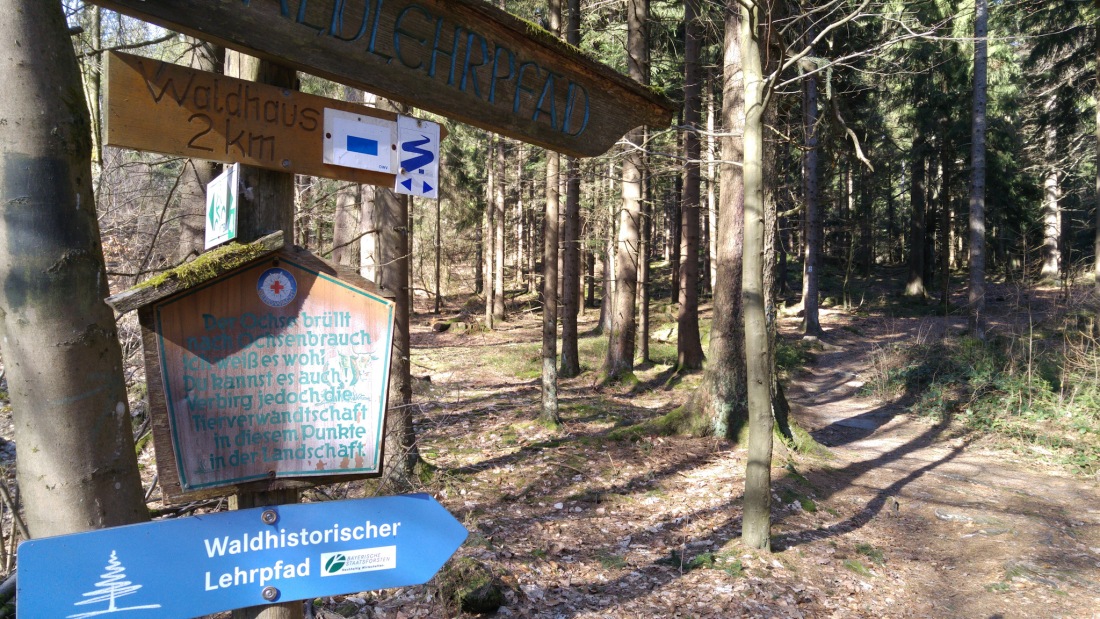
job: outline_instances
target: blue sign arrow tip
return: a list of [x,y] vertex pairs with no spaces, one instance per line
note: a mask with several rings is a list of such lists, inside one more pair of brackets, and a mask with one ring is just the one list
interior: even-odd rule
[[409,191],[412,191],[412,179],[410,178],[411,179],[407,179],[400,184],[404,187]]

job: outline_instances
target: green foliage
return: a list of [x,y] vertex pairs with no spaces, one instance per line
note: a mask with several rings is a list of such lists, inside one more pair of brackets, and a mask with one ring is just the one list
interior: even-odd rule
[[667,558],[658,559],[657,563],[674,566],[685,573],[698,569],[715,569],[720,570],[732,577],[741,577],[744,573],[743,563],[731,552],[705,552],[686,560],[684,555],[676,550],[672,550]]
[[698,435],[692,433],[701,430],[695,425],[701,422],[696,416],[690,415],[681,407],[659,417],[646,420],[637,424],[616,428],[609,432],[608,438],[617,441],[627,441],[636,442],[647,436],[670,436],[679,434]]
[[604,569],[624,569],[628,564],[623,556],[609,553],[599,553],[597,556],[599,562]]
[[877,548],[870,544],[866,543],[858,543],[855,548],[858,553],[868,558],[872,562],[877,565],[885,565],[885,558],[882,550]]
[[856,559],[848,559],[843,562],[843,566],[847,569],[859,575],[867,577],[873,576],[872,572],[860,561]]
[[780,338],[776,342],[775,358],[777,371],[781,377],[789,376],[796,371],[807,366],[813,357],[811,350],[814,346],[813,342],[798,340],[794,341]]
[[972,338],[937,341],[884,352],[891,360],[879,362],[872,389],[880,395],[892,394],[911,402],[910,411],[937,420],[955,419],[972,431],[1002,435],[1030,446],[1031,452],[1057,454],[1057,459],[1085,473],[1100,471],[1100,378],[1095,371],[1100,365],[1100,353],[1088,338],[1070,339],[1063,345],[1056,345],[1034,335],[1017,338],[999,338],[984,343]]

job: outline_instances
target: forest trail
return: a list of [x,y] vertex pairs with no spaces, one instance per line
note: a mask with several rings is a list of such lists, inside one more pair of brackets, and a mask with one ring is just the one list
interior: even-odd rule
[[958,434],[953,426],[909,415],[900,405],[882,403],[862,394],[864,385],[875,373],[876,352],[891,343],[909,344],[942,336],[945,330],[961,331],[965,326],[963,318],[855,318],[844,312],[827,312],[821,319],[827,332],[814,362],[789,385],[788,397],[794,408],[793,417],[836,456],[834,461],[805,475],[829,505],[850,504],[858,509],[854,515],[815,534],[822,538],[860,528],[902,586],[891,593],[897,602],[888,617],[968,617],[985,619],[1100,617],[1100,500],[1096,480],[1071,477],[1059,471]]

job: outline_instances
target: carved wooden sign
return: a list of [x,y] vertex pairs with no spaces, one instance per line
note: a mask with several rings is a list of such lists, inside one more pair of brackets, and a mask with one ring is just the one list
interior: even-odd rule
[[300,249],[284,249],[253,260],[198,284],[192,282],[162,298],[140,299],[141,288],[108,299],[118,309],[132,309],[137,302],[143,329],[147,377],[159,475],[167,500],[173,501],[234,492],[240,483],[312,479],[320,483],[380,474],[394,312],[394,302],[381,296],[371,283],[349,272],[344,272]]
[[108,55],[105,140],[108,145],[228,163],[240,163],[285,172],[340,179],[365,184],[394,187],[396,175],[324,163],[325,110],[343,112],[352,118],[379,119],[396,125],[397,114],[372,108],[194,69],[134,55],[113,52]]
[[201,38],[515,138],[577,157],[603,154],[623,135],[639,125],[666,126],[671,121],[673,105],[664,97],[590,58],[539,28],[479,0],[91,0],[101,6]]

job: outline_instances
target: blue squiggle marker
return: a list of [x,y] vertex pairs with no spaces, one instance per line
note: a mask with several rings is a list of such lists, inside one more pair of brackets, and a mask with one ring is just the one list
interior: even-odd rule
[[401,144],[404,152],[411,153],[418,156],[402,161],[401,165],[405,170],[409,172],[423,168],[435,160],[435,155],[430,151],[426,150],[421,147],[432,142],[431,138],[422,134],[422,140],[415,140]]

